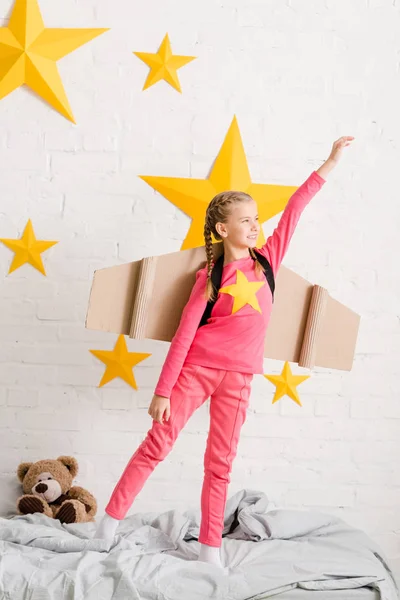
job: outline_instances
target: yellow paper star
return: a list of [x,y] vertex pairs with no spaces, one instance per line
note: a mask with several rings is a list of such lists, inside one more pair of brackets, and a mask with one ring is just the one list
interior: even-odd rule
[[124,335],[120,334],[118,338],[113,350],[109,351],[89,350],[92,354],[106,365],[106,369],[98,387],[101,387],[112,380],[118,377],[122,379],[132,387],[137,390],[137,386],[132,369],[136,365],[150,356],[152,354],[144,353],[128,352]]
[[276,391],[272,403],[276,402],[281,398],[286,395],[293,399],[296,403],[302,406],[296,387],[309,378],[311,376],[296,376],[292,374],[289,363],[286,360],[281,375],[265,375],[263,376],[276,386]]
[[39,241],[36,239],[31,220],[28,221],[22,236],[20,239],[0,239],[0,241],[10,249],[15,252],[15,254],[9,270],[9,274],[17,269],[24,264],[28,263],[38,270],[44,275],[46,274],[40,254],[59,242],[55,241]]
[[[250,194],[257,203],[260,225],[283,210],[292,194],[296,191],[297,187],[291,186],[252,183],[237,121],[234,117],[208,179],[195,179],[149,176],[141,176],[142,179],[190,217],[192,220],[189,231],[182,245],[181,250],[198,247],[204,245],[204,226],[206,210],[209,203],[216,194],[228,190],[238,190]],[[261,227],[256,246],[261,246],[266,241]]]
[[37,0],[15,0],[14,8],[7,27],[0,28],[0,100],[25,83],[35,92],[69,120],[75,123],[62,83],[57,67],[56,61],[68,54],[107,30],[108,29],[73,29],[45,28]]
[[144,85],[143,91],[163,79],[178,91],[181,92],[181,87],[178,77],[177,70],[195,59],[196,57],[176,55],[172,55],[172,51],[169,39],[168,32],[164,38],[156,54],[137,52],[133,53],[147,65],[151,70]]
[[237,279],[235,284],[230,285],[220,288],[219,292],[229,294],[234,297],[233,309],[231,314],[235,313],[248,303],[252,307],[257,311],[261,313],[261,309],[256,296],[256,292],[265,285],[265,282],[250,282],[242,271],[236,270]]

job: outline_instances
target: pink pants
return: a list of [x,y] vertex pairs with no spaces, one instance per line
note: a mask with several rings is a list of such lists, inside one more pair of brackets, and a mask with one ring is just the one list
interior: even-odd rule
[[227,492],[233,460],[236,454],[241,428],[245,420],[251,389],[252,374],[216,369],[185,363],[171,393],[170,402],[171,411],[169,421],[163,424],[154,421],[145,438],[131,458],[113,492],[106,509],[107,514],[117,519],[123,519],[135,498],[154,469],[170,452],[178,435],[196,409],[210,397],[210,426],[204,458],[204,477],[201,498],[201,521],[199,542],[216,547],[221,546]]

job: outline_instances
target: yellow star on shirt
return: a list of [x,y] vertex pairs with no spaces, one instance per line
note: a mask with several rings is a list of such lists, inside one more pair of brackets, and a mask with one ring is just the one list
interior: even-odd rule
[[75,122],[72,113],[57,67],[56,61],[63,57],[107,30],[108,29],[77,29],[45,28],[37,0],[15,0],[14,7],[7,27],[0,28],[0,100],[25,83],[29,87],[69,120]]
[[[175,205],[192,219],[188,233],[182,245],[181,250],[198,247],[204,245],[204,225],[207,206],[216,194],[228,190],[236,190],[248,193],[257,202],[260,225],[265,222],[283,210],[292,194],[299,188],[292,186],[253,183],[251,180],[243,145],[236,117],[234,117],[219,153],[214,163],[211,173],[207,179],[196,179],[150,176],[140,176],[143,180]],[[257,247],[263,246],[265,240],[262,228],[257,241]]]
[[263,282],[250,282],[242,271],[238,270],[236,272],[237,278],[236,283],[220,288],[219,293],[225,293],[234,297],[234,301],[231,315],[234,314],[247,304],[251,306],[257,311],[261,313],[261,309],[256,296],[257,291],[267,283]]
[[24,264],[28,263],[38,270],[44,275],[46,275],[42,260],[40,254],[59,242],[55,241],[40,241],[36,239],[31,220],[28,220],[22,236],[20,239],[0,239],[0,241],[10,249],[16,253],[11,264],[8,275]]
[[276,391],[272,403],[274,403],[284,396],[287,395],[299,405],[302,406],[296,387],[309,378],[311,376],[297,376],[292,374],[289,363],[286,360],[281,375],[265,375],[263,376],[276,386]]
[[137,386],[132,369],[136,365],[150,356],[152,354],[144,353],[128,352],[124,335],[120,334],[118,338],[113,350],[109,351],[89,350],[92,354],[106,365],[106,369],[98,387],[101,387],[112,380],[118,377],[122,379],[132,387],[137,390]]
[[151,53],[137,52],[133,53],[147,65],[151,70],[144,85],[143,91],[163,79],[178,91],[182,91],[178,77],[177,70],[195,59],[197,57],[173,55],[168,34],[167,32],[156,54]]

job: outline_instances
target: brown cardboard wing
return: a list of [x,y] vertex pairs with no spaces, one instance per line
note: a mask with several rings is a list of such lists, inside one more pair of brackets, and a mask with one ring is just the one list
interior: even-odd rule
[[[86,328],[128,335],[136,339],[151,339],[171,341],[178,327],[183,309],[188,299],[195,280],[196,271],[205,265],[204,246],[159,256],[147,257],[131,263],[102,269],[95,272],[91,290],[86,321]],[[327,290],[306,280],[282,265],[276,279],[275,299],[265,341],[264,357],[293,362],[308,368],[315,366],[351,371],[360,321],[359,315],[329,296]],[[222,251],[222,244],[217,242],[214,246],[214,256],[219,256]]]

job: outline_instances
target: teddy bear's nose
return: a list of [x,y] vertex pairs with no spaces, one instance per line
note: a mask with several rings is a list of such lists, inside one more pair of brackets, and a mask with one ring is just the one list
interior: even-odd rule
[[46,484],[42,483],[41,483],[36,486],[35,491],[38,493],[43,493],[47,491],[48,487]]

